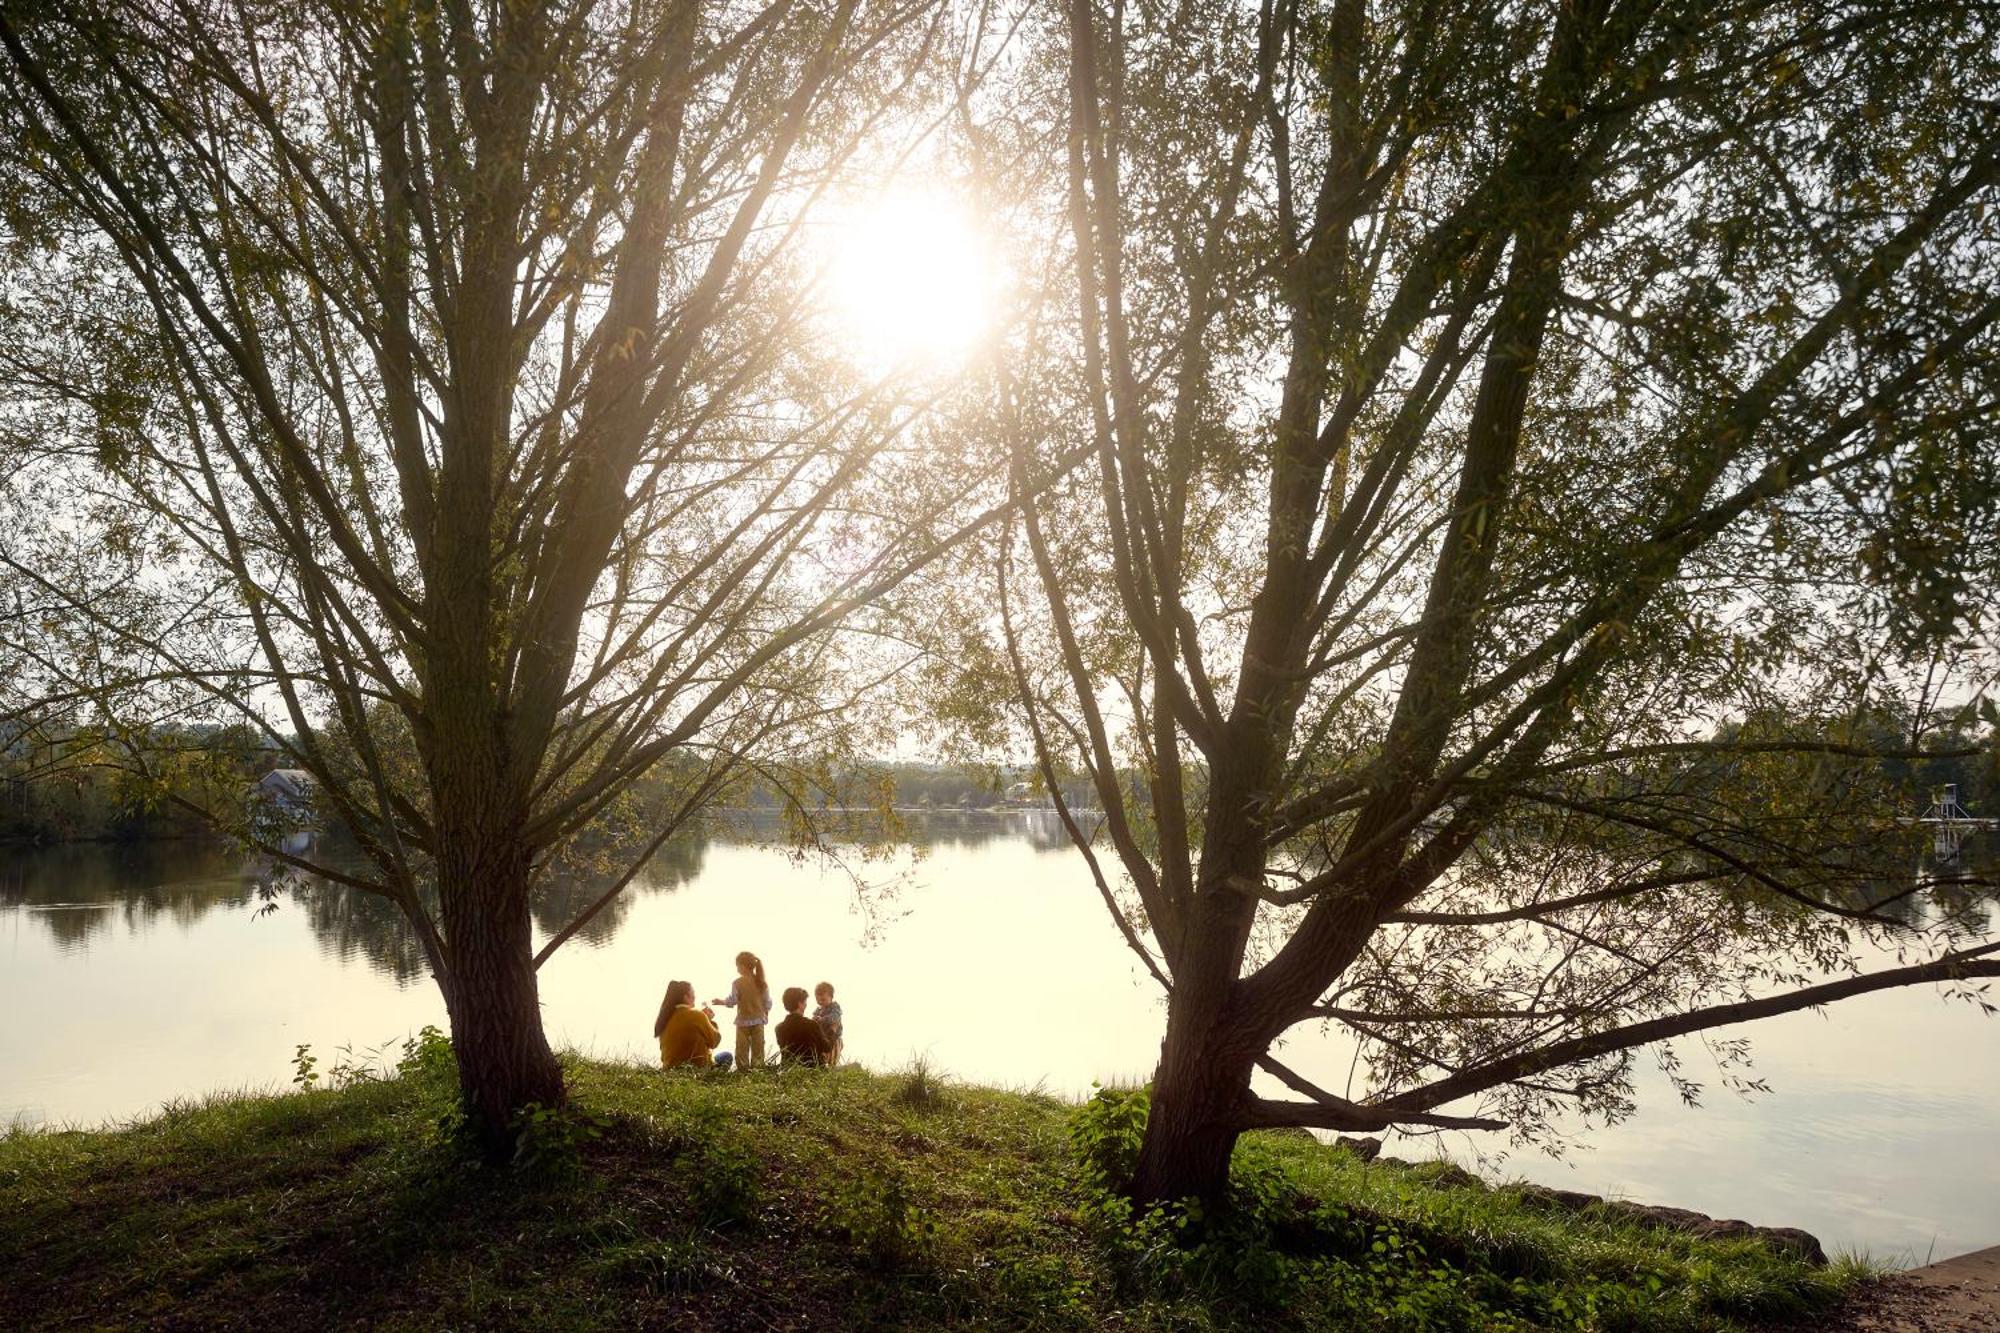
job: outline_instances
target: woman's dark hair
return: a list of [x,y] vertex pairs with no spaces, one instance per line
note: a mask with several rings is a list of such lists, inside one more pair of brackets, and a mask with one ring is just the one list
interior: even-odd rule
[[680,1005],[693,1003],[693,989],[691,981],[675,980],[669,982],[653,1031],[656,1038],[661,1035],[674,1009]]
[[785,1007],[788,1011],[803,1007],[808,997],[808,993],[803,988],[796,986],[785,988],[783,995],[783,1000]]

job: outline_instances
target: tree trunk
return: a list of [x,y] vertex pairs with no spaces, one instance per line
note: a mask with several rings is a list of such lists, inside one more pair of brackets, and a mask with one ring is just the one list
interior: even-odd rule
[[1238,792],[1262,787],[1254,779],[1261,766],[1250,764],[1253,779],[1246,783],[1241,767],[1218,767],[1200,870],[1203,882],[1168,953],[1173,975],[1166,1035],[1152,1087],[1147,1127],[1132,1185],[1133,1198],[1144,1205],[1194,1197],[1210,1208],[1226,1201],[1231,1153],[1241,1128],[1252,1068],[1264,1047],[1236,1012],[1238,979],[1258,900],[1229,886],[1234,878],[1258,879],[1262,869],[1261,829],[1253,820],[1221,818],[1221,811],[1250,804]]
[[533,954],[532,925],[527,900],[527,856],[516,854],[486,862],[440,867],[450,973],[444,985],[462,1097],[472,1134],[489,1160],[504,1160],[514,1152],[514,1125],[521,1109],[531,1104],[556,1106],[566,1098],[562,1072],[544,1034]]
[[1211,1209],[1226,1200],[1231,1156],[1240,1131],[1242,1105],[1247,1094],[1254,1054],[1243,1052],[1223,1019],[1222,1006],[1198,1004],[1178,988],[1169,1004],[1168,1031],[1152,1087],[1147,1125],[1132,1185],[1132,1196],[1140,1203],[1163,1203],[1194,1196]]

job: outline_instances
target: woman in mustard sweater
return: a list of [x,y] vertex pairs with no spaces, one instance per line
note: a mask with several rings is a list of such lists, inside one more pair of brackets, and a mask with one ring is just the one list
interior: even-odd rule
[[709,1011],[693,1005],[694,990],[690,981],[677,980],[670,982],[654,1026],[654,1033],[659,1042],[662,1068],[671,1068],[683,1064],[704,1067],[712,1066],[711,1050],[719,1043],[719,1032]]

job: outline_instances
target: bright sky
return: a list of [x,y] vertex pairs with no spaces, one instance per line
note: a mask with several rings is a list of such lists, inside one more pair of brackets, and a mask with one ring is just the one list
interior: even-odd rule
[[949,375],[969,360],[995,325],[1005,278],[993,243],[966,201],[944,190],[904,185],[847,204],[835,212],[827,232],[826,296],[831,335],[855,366],[871,373],[908,372]]

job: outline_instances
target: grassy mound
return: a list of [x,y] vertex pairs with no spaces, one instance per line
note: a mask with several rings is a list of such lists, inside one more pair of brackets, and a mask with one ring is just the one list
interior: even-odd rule
[[0,1261],[9,1326],[564,1328],[598,1325],[717,1329],[934,1327],[1179,1329],[1734,1328],[1826,1308],[1860,1275],[1851,1265],[1817,1271],[1750,1241],[1702,1241],[1602,1215],[1539,1212],[1519,1196],[1426,1167],[1372,1166],[1299,1135],[1249,1135],[1239,1151],[1237,1205],[1219,1218],[1170,1209],[1140,1219],[1104,1187],[1143,1122],[1143,1098],[1109,1093],[1079,1109],[1046,1097],[951,1085],[922,1070],[882,1077],[857,1069],[701,1077],[578,1060],[570,1069],[576,1109],[526,1120],[515,1169],[476,1167],[456,1150],[447,1057],[418,1051],[401,1077],[291,1095],[213,1098],[121,1131],[15,1132],[0,1139]]

